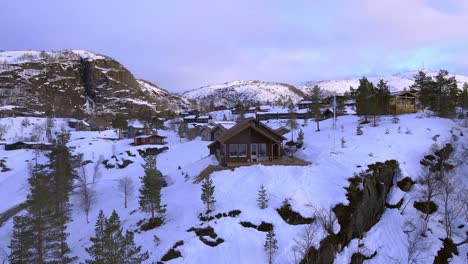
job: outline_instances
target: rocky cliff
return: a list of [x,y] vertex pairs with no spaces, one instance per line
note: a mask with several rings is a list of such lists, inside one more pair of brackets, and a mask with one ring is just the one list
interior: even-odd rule
[[118,114],[124,114],[133,117],[153,115],[159,112],[185,110],[191,105],[186,99],[163,90],[153,84],[136,79],[124,66],[112,58],[85,51],[72,50],[74,51],[47,52],[29,51],[14,51],[0,52],[0,105],[4,107],[19,107],[49,115],[61,117],[81,117],[93,114],[107,116]]

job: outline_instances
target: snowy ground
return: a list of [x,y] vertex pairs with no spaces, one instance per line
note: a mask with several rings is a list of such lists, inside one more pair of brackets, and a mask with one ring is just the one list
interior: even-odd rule
[[[266,259],[263,249],[265,233],[241,226],[239,221],[249,221],[255,224],[265,221],[273,224],[279,244],[279,250],[274,263],[294,263],[293,240],[301,230],[301,226],[288,225],[279,216],[275,210],[285,198],[290,199],[293,209],[305,216],[311,216],[312,212],[308,204],[323,208],[327,208],[338,203],[347,203],[344,187],[348,186],[348,178],[374,162],[395,159],[401,163],[402,177],[408,176],[415,179],[420,172],[419,160],[428,153],[434,142],[432,136],[439,134],[438,142],[445,142],[451,138],[450,128],[456,126],[451,120],[436,118],[417,118],[421,114],[402,115],[398,124],[391,123],[391,117],[382,117],[378,127],[363,126],[364,135],[358,137],[355,132],[358,119],[355,115],[339,117],[334,131],[331,118],[320,123],[321,131],[317,133],[314,121],[301,128],[305,134],[305,149],[297,151],[297,156],[311,162],[310,166],[265,166],[257,165],[212,173],[212,178],[215,185],[216,213],[237,209],[243,211],[236,218],[226,217],[203,224],[212,226],[219,237],[226,241],[216,247],[210,247],[202,243],[193,232],[186,232],[191,227],[198,227],[202,224],[197,215],[205,210],[200,198],[200,184],[194,184],[193,180],[206,166],[217,163],[209,154],[207,147],[208,143],[197,139],[191,142],[180,141],[174,131],[159,131],[168,138],[168,150],[158,156],[158,167],[169,180],[169,186],[162,190],[163,203],[167,204],[167,222],[159,228],[135,235],[136,243],[151,253],[150,262],[159,260],[178,240],[183,240],[185,244],[177,248],[182,252],[182,258],[174,259],[169,263],[265,263]],[[86,224],[84,213],[77,205],[76,197],[73,197],[73,221],[69,225],[70,234],[69,243],[73,254],[79,256],[81,262],[88,258],[84,248],[90,246],[89,237],[93,235],[95,221],[100,208],[108,216],[114,208],[119,213],[125,229],[135,230],[137,221],[149,216],[138,211],[138,199],[139,177],[143,175],[142,159],[136,150],[144,147],[133,147],[130,140],[110,140],[116,136],[115,131],[110,130],[102,132],[72,132],[70,146],[75,147],[74,153],[84,153],[85,159],[96,162],[101,155],[106,160],[115,154],[119,159],[127,159],[134,162],[124,169],[107,169],[100,165],[102,176],[95,187],[98,194],[90,214],[90,223]],[[366,248],[370,251],[378,250],[377,256],[366,263],[392,263],[392,257],[405,263],[407,253],[406,236],[403,232],[403,223],[408,219],[417,218],[417,212],[409,205],[403,215],[396,209],[387,209],[380,222],[369,231],[364,240]],[[26,150],[6,151],[0,145],[0,158],[5,158],[7,166],[14,170],[0,173],[0,213],[24,200],[28,192],[27,179],[27,164],[34,158],[34,152]],[[134,179],[136,191],[126,210],[123,205],[123,196],[118,192],[117,181],[120,177],[129,175]],[[10,124],[10,128],[3,138],[10,142],[21,133],[21,119],[5,118],[0,120],[0,124]],[[270,197],[269,207],[263,211],[256,206],[257,190],[263,183]],[[0,261],[2,249],[7,251],[12,224],[11,220],[0,228]],[[349,263],[350,257],[356,250],[357,240],[353,242],[337,256],[336,263]],[[440,246],[441,229],[433,222],[434,234],[427,238],[433,244],[432,258]],[[394,187],[389,198],[392,204],[405,194]],[[458,174],[462,183],[467,184],[467,166],[459,168]],[[453,263],[463,263],[467,252],[466,245]],[[285,125],[285,121],[271,120],[266,124],[274,128]],[[65,120],[56,120],[56,131],[65,126]],[[94,162],[86,166],[88,177],[92,174]],[[160,237],[161,243],[158,247],[153,242],[153,235]],[[468,145],[468,131],[465,127],[463,141]],[[187,182],[182,173],[186,173],[191,177]],[[45,158],[40,154],[38,162],[45,162]],[[340,147],[342,138],[346,141],[344,148]],[[39,124],[45,119],[33,119]],[[323,237],[316,237],[317,243]],[[285,135],[289,140],[291,133]]]

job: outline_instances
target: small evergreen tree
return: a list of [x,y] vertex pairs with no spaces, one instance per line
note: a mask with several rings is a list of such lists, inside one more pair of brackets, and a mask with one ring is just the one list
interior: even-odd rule
[[357,135],[363,135],[362,125],[360,124],[358,124],[356,132]]
[[140,194],[139,199],[140,208],[145,212],[151,213],[152,218],[154,218],[156,213],[158,213],[158,217],[164,218],[165,206],[161,205],[161,182],[162,174],[157,170],[156,161],[156,157],[153,155],[148,155],[145,159],[145,163],[143,166],[145,173],[144,177],[140,177],[141,181],[141,187],[139,190]]
[[275,234],[273,230],[270,230],[266,235],[266,239],[264,245],[264,249],[267,254],[268,258],[268,263],[271,264],[273,263],[273,259],[275,254],[277,253],[278,247],[278,242],[275,237]]
[[364,122],[368,124],[368,115],[372,113],[373,100],[374,94],[374,86],[365,76],[358,81],[360,82],[359,86],[357,90],[355,90],[356,104],[356,111],[358,115],[364,115],[365,119]]
[[262,184],[258,192],[258,195],[257,202],[260,209],[264,209],[268,207],[268,200],[269,202],[268,196],[266,192],[266,190]]
[[344,137],[342,137],[341,140],[341,148],[345,148],[346,141]]
[[301,130],[303,129],[301,129],[298,134],[297,142],[297,146],[300,147],[302,147],[304,143],[304,132]]
[[461,93],[460,96],[459,104],[462,109],[468,109],[468,83],[465,82],[463,85],[463,88]]
[[202,202],[206,205],[206,212],[209,213],[212,211],[215,203],[216,202],[214,198],[214,191],[215,187],[213,184],[212,180],[208,177],[203,181],[202,186],[202,191],[201,198]]
[[105,263],[106,258],[105,253],[106,249],[105,234],[105,225],[106,219],[102,210],[100,210],[95,226],[95,236],[90,238],[91,242],[93,243],[91,247],[87,248],[86,249],[92,260],[86,260],[87,264],[101,263]]

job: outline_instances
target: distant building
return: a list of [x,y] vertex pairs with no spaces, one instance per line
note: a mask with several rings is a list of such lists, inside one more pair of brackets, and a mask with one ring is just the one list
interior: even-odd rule
[[74,126],[75,130],[78,131],[90,131],[91,129],[91,128],[90,124],[83,120],[77,120]]
[[225,121],[218,121],[215,123],[210,124],[203,126],[200,130],[200,135],[202,140],[205,141],[213,141],[220,137],[225,131],[232,127],[236,124],[235,122]]
[[145,124],[142,122],[137,120],[133,120],[128,122],[128,126],[127,131],[124,132],[124,137],[129,138],[134,138],[137,136],[145,134]]
[[212,117],[208,115],[188,115],[183,118],[185,124],[186,123],[208,123],[211,119],[212,121]]
[[134,145],[143,145],[147,144],[154,145],[159,145],[166,144],[165,140],[166,138],[166,137],[158,135],[141,135],[134,138]]
[[285,138],[279,133],[258,121],[252,118],[248,118],[232,127],[226,131],[217,139],[208,146],[210,150],[210,154],[215,154],[216,156],[223,165],[227,165],[230,163],[242,163],[272,160],[282,156],[282,143]]
[[53,144],[46,142],[14,142],[16,143],[6,144],[5,145],[5,150],[9,151],[10,150],[27,149],[46,150],[52,150],[53,148]]
[[308,109],[312,108],[313,102],[314,101],[308,100],[302,100],[297,103],[297,107],[300,109]]
[[391,96],[389,104],[390,108],[390,111],[394,114],[414,113],[418,111],[417,104],[417,97],[414,93],[407,91],[401,91],[399,92],[395,92],[391,93]]

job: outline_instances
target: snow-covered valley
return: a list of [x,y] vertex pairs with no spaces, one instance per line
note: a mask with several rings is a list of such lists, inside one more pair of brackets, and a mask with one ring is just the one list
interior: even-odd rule
[[[244,221],[258,225],[262,222],[273,224],[279,247],[274,263],[295,263],[294,239],[300,236],[303,226],[286,224],[275,209],[280,207],[284,199],[289,199],[293,209],[306,217],[313,217],[312,207],[327,209],[341,203],[346,205],[348,181],[354,174],[366,169],[369,164],[394,159],[400,163],[401,173],[396,182],[407,176],[416,181],[422,170],[419,162],[436,145],[441,146],[457,137],[453,143],[457,150],[457,166],[455,174],[460,185],[466,185],[468,178],[468,167],[466,153],[468,146],[468,130],[447,119],[424,116],[419,113],[400,116],[400,123],[392,123],[392,116],[382,116],[377,127],[366,124],[363,128],[364,135],[356,135],[358,116],[339,116],[334,130],[332,118],[320,122],[321,131],[315,132],[316,124],[311,121],[306,125],[299,121],[304,134],[304,147],[296,152],[296,156],[312,164],[305,166],[273,166],[253,165],[215,172],[210,175],[215,187],[215,209],[212,215],[240,209],[240,214],[202,222],[198,215],[204,213],[204,205],[200,199],[202,187],[193,180],[209,165],[218,165],[217,160],[208,154],[208,141],[179,139],[176,132],[171,130],[158,130],[159,134],[167,137],[168,149],[157,155],[157,166],[167,180],[169,186],[162,188],[162,202],[167,205],[166,219],[163,225],[152,230],[135,233],[135,243],[151,254],[147,263],[158,262],[176,242],[183,240],[183,245],[177,247],[182,256],[167,263],[263,263],[267,261],[263,247],[266,233],[240,225]],[[89,238],[94,235],[94,224],[101,209],[108,217],[114,209],[120,216],[125,230],[139,230],[138,222],[150,215],[139,210],[138,195],[144,160],[138,151],[156,146],[132,146],[130,139],[116,140],[117,134],[113,129],[100,132],[88,131],[76,131],[67,127],[65,119],[55,119],[53,131],[71,130],[70,146],[74,154],[83,153],[84,159],[93,161],[86,166],[86,175],[91,176],[97,162],[104,160],[118,164],[124,160],[132,161],[126,168],[106,168],[101,164],[97,164],[102,175],[94,187],[97,194],[89,215],[90,223],[86,223],[85,214],[78,204],[78,197],[72,196],[72,221],[68,226],[69,237],[68,242],[74,256],[78,256],[81,263],[89,257],[85,249],[91,245]],[[419,213],[411,204],[420,194],[417,184],[407,194],[394,185],[389,193],[388,204],[395,204],[403,198],[405,206],[398,208],[386,208],[379,222],[360,241],[364,246],[358,248],[358,240],[354,239],[337,254],[335,263],[349,263],[352,255],[359,250],[367,254],[378,253],[364,263],[408,263],[408,242],[404,227],[407,221],[419,222]],[[46,163],[45,156],[32,150],[6,150],[0,145],[0,159],[12,170],[0,172],[0,214],[25,201],[28,191],[29,163]],[[29,118],[30,126],[22,126],[24,118],[0,118],[0,124],[9,127],[2,137],[7,143],[18,139],[18,135],[28,135],[36,124],[42,124],[47,121],[42,118]],[[429,223],[431,231],[425,239],[430,246],[422,255],[426,258],[424,263],[431,262],[442,245],[443,229],[438,221],[441,215],[437,215]],[[194,232],[187,232],[192,226],[197,228],[210,226],[224,242],[214,247],[204,244]],[[118,189],[118,180],[124,176],[131,176],[135,185],[135,192],[129,201],[128,208],[124,208],[123,196]],[[3,254],[7,254],[13,223],[11,219],[0,226],[0,262]],[[262,210],[256,205],[257,192],[262,184],[265,188],[270,199],[268,208]],[[454,242],[462,241],[468,229],[461,215],[457,220]],[[450,263],[466,263],[468,248],[466,244],[459,247],[459,254]],[[264,123],[274,129],[286,125],[286,120],[271,120]],[[314,247],[325,237],[325,230],[320,230],[314,239]],[[159,245],[154,244],[154,235],[160,239]],[[336,223],[335,230],[341,229]],[[285,137],[292,138],[289,132]]]

